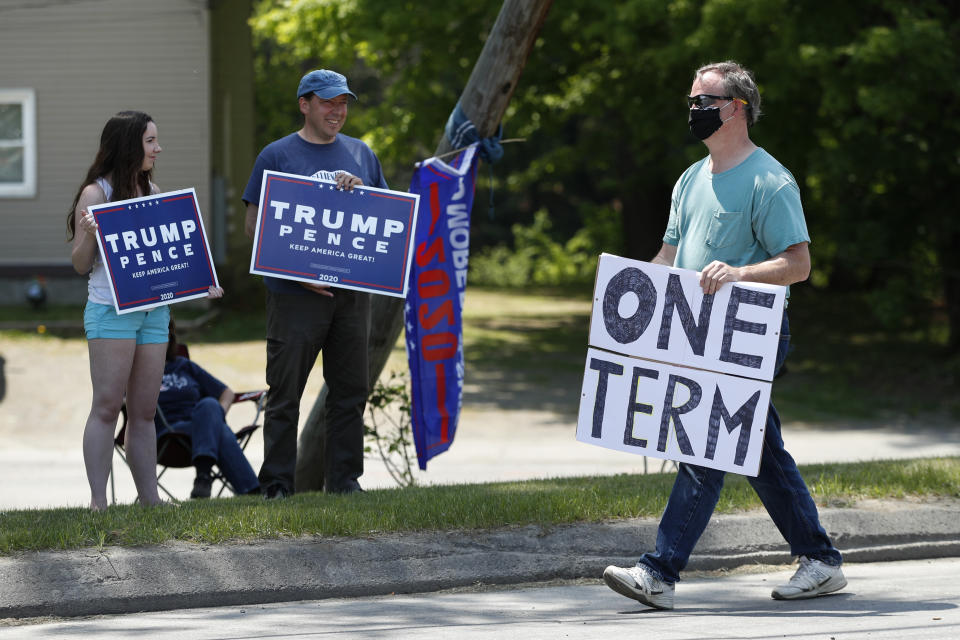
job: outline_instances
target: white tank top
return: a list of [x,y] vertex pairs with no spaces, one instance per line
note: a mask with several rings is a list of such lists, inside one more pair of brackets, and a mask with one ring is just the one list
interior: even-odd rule
[[[113,306],[113,298],[108,278],[98,250],[88,281],[88,300],[95,303]],[[112,196],[112,187],[103,177],[97,178],[96,183],[103,191],[106,197],[106,201],[110,201]]]

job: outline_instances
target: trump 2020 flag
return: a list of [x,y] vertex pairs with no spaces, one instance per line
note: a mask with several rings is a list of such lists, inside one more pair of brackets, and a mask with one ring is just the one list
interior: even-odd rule
[[429,459],[447,450],[452,443],[460,410],[464,375],[464,360],[462,340],[462,316],[469,250],[470,218],[477,164],[477,145],[473,144],[464,150],[449,164],[437,158],[430,158],[419,165],[412,178],[410,192],[420,194],[420,202],[428,204],[429,215],[419,214],[415,236],[415,257],[411,270],[405,309],[406,345],[411,376],[412,426],[420,470],[425,470]]

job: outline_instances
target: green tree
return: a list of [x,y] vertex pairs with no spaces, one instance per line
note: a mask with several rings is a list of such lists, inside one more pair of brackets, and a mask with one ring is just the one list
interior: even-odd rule
[[359,104],[350,112],[345,133],[361,137],[378,153],[392,187],[404,189],[409,183],[415,162],[432,154],[447,119],[483,45],[484,38],[496,18],[500,2],[441,2],[437,0],[385,3],[374,0],[305,0],[282,2],[260,2],[251,21],[259,54],[255,70],[259,89],[258,108],[265,116],[257,137],[264,144],[299,127],[301,120],[296,107],[295,86],[304,72],[319,67],[338,69],[348,75],[353,91],[361,98]]
[[[594,237],[608,251],[648,260],[660,245],[673,184],[684,168],[706,152],[686,131],[685,96],[695,67],[712,60],[735,59],[756,71],[766,113],[751,134],[798,177],[813,241],[814,284],[870,295],[877,315],[891,326],[922,325],[940,308],[949,316],[951,346],[960,347],[960,219],[952,214],[960,170],[960,65],[957,47],[960,13],[958,1],[826,0],[620,0],[616,2],[565,0],[551,10],[504,120],[505,137],[524,136],[527,142],[511,146],[490,177],[482,170],[478,204],[490,179],[496,187],[494,215],[473,214],[473,251],[531,238],[545,248],[544,233],[562,247],[593,220],[619,216],[620,234]],[[291,89],[304,71],[321,65],[346,71],[362,100],[347,122],[348,133],[359,134],[379,153],[392,187],[405,189],[415,161],[430,154],[499,9],[500,1],[454,0],[388,3],[365,0],[303,0],[259,4],[252,23],[256,40],[261,143],[300,126]],[[537,211],[548,211],[550,225],[535,221]],[[579,251],[597,251],[590,243],[575,243]]]
[[960,32],[959,4],[928,1],[906,4],[890,2],[862,2],[861,12],[849,16],[853,27],[847,37],[802,49],[805,64],[819,77],[815,148],[810,150],[809,160],[812,197],[823,217],[818,227],[825,237],[829,231],[834,285],[842,278],[871,289],[875,308],[889,322],[922,324],[937,306],[945,307],[949,318],[951,347],[960,347],[960,220],[955,214],[960,176],[960,86],[956,81],[960,66],[956,43]]

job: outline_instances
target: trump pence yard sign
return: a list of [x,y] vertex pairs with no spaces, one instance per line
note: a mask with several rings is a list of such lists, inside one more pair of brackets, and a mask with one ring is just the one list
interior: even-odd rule
[[101,256],[110,284],[116,310],[120,314],[141,310],[155,306],[207,296],[209,286],[219,286],[197,201],[193,188],[87,207],[98,223],[97,240]]
[[249,273],[319,284],[323,284],[404,298],[406,292],[419,199],[419,195],[359,185],[350,191],[340,190],[331,181],[265,170],[262,184],[259,210]]
[[577,430],[578,441],[651,457],[679,461],[754,476],[758,471],[785,298],[786,287],[753,283],[730,283],[709,296],[702,293],[697,272],[603,254],[599,259]]

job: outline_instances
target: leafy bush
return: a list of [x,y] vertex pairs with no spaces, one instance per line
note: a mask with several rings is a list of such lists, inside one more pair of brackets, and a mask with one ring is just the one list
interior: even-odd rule
[[399,487],[412,487],[417,484],[413,472],[416,456],[412,438],[411,413],[411,402],[407,374],[400,372],[392,372],[387,382],[377,381],[367,403],[367,419],[364,425],[366,441],[371,444],[365,445],[365,453],[370,454],[374,449],[384,464],[389,474]]
[[551,220],[546,210],[539,209],[530,225],[512,225],[513,249],[500,245],[482,250],[479,255],[471,258],[469,280],[473,285],[511,288],[571,286],[580,287],[593,285],[598,255],[603,251],[618,252],[620,244],[617,240],[619,225],[617,213],[608,209],[601,209],[592,217],[585,216],[589,223],[564,242],[553,237]]

